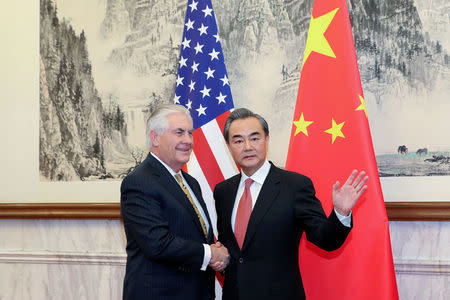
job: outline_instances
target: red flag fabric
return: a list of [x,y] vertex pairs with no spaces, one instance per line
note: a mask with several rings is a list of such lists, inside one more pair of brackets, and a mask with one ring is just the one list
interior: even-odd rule
[[346,0],[316,0],[314,4],[305,52],[286,165],[286,169],[298,172],[310,177],[314,183],[317,195],[328,215],[333,208],[332,199],[332,185],[338,180],[343,184],[353,169],[365,170],[369,176],[368,189],[352,210],[354,227],[343,246],[338,250],[331,252],[324,251],[303,239],[299,251],[301,272],[307,299],[398,299],[398,295],[392,256],[387,217],[379,179],[356,58]]

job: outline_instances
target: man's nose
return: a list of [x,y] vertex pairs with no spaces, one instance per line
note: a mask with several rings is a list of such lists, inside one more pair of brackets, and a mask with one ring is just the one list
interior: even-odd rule
[[244,140],[244,150],[248,150],[251,149],[251,145],[250,140]]
[[191,143],[192,145],[193,141],[193,135],[191,133],[185,132],[187,133],[183,134],[183,142],[187,143]]

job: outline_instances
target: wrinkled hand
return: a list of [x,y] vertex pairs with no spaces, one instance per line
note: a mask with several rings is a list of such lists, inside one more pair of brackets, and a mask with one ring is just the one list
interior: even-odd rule
[[348,215],[360,197],[367,189],[367,185],[364,184],[368,181],[368,176],[364,177],[365,173],[364,171],[361,171],[355,179],[355,177],[358,171],[354,169],[343,186],[340,189],[340,184],[338,180],[333,186],[333,192],[332,194],[334,207],[338,213],[344,216],[348,216]]
[[230,259],[230,257],[227,248],[220,243],[221,242],[217,242],[214,244],[210,244],[211,250],[211,259],[208,265],[216,271],[220,272],[224,270],[228,264]]

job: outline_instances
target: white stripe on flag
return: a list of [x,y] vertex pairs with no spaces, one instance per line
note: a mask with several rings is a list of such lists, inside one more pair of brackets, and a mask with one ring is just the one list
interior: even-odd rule
[[222,298],[222,287],[217,279],[217,276],[215,279],[215,290],[216,296],[215,294],[216,298],[214,299],[218,300],[221,300]]
[[225,141],[216,119],[214,119],[201,127],[204,135],[213,153],[218,164],[225,179],[227,179],[237,174],[238,170],[230,153],[229,152]]
[[214,234],[217,238],[217,227],[216,225],[217,219],[214,200],[213,197],[213,193],[203,172],[199,164],[194,151],[193,151],[191,155],[190,161],[188,163],[188,173],[196,179],[199,183],[202,191],[202,195],[207,207],[208,211],[212,224]]

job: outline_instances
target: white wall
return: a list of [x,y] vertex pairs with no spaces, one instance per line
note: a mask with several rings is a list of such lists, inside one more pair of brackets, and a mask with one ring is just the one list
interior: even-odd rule
[[[121,222],[117,220],[0,220],[0,300],[56,299],[72,300],[88,299],[121,299],[122,284],[125,271],[125,237]],[[450,222],[390,222],[391,239],[400,298],[405,300],[422,299],[447,300],[450,290]]]

